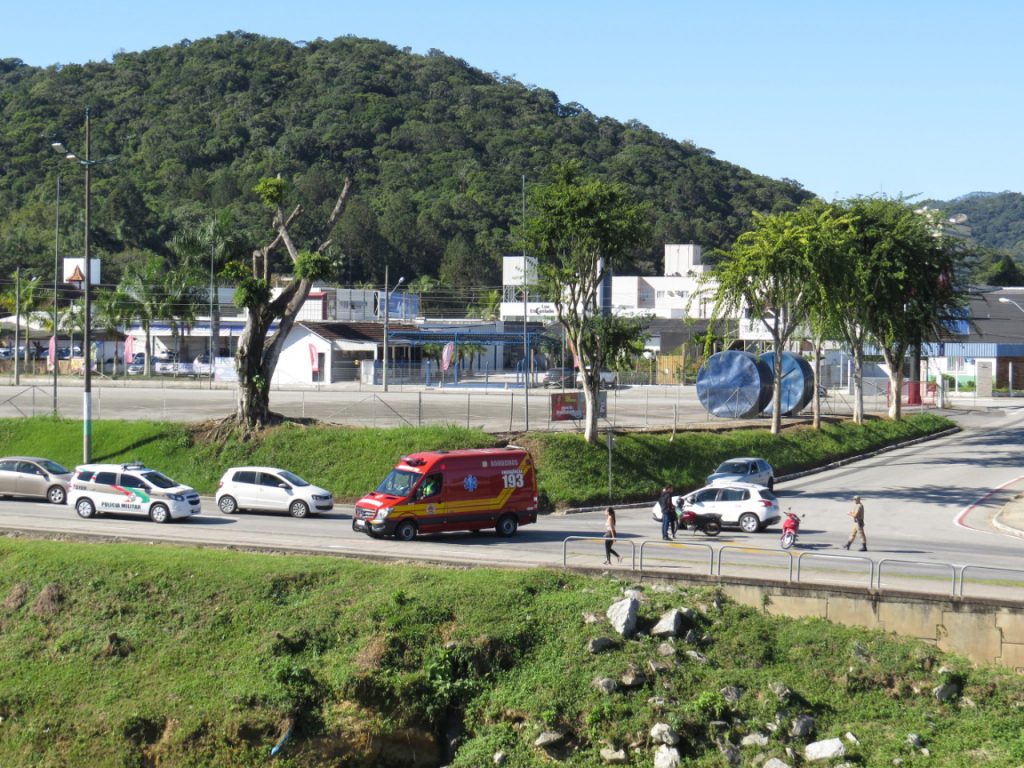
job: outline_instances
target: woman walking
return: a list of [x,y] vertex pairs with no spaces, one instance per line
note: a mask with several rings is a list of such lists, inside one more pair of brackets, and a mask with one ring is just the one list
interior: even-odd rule
[[616,538],[616,518],[614,508],[609,506],[606,510],[606,522],[604,536],[604,541],[606,556],[604,563],[606,566],[611,564],[610,558],[613,554],[619,563],[623,558],[613,549],[613,545]]

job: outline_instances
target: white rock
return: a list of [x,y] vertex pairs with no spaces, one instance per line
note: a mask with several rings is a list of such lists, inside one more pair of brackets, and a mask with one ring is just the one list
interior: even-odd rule
[[507,761],[507,755],[503,751],[499,751],[494,754],[493,759],[493,763],[498,766],[503,766]]
[[806,747],[804,753],[805,759],[809,761],[826,760],[845,756],[845,747],[839,737],[810,743]]
[[592,684],[595,688],[606,694],[614,693],[617,689],[619,687],[614,679],[604,677],[595,679]]
[[848,742],[855,745],[859,745],[859,739],[851,732],[847,732],[844,737]]
[[629,762],[625,750],[623,749],[616,750],[607,747],[600,750],[600,755],[606,764],[613,765],[627,764]]
[[655,752],[654,759],[654,768],[678,768],[681,763],[679,752],[673,747],[661,744]]
[[678,735],[671,726],[665,723],[657,723],[650,729],[650,737],[654,743],[672,746],[678,743],[679,739]]
[[635,633],[637,621],[638,601],[634,598],[626,598],[611,605],[607,611],[607,617],[615,630],[623,637],[630,637]]
[[682,615],[680,611],[676,609],[671,609],[662,616],[651,631],[651,635],[658,637],[674,637],[678,635],[682,626]]
[[763,764],[762,768],[791,768],[791,766],[785,762],[777,758],[772,757]]
[[758,733],[752,733],[742,737],[740,744],[745,747],[750,746],[765,746],[769,743],[769,738],[766,734]]

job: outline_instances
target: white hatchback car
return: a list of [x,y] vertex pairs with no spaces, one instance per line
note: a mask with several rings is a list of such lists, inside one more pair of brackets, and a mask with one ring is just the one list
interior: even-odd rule
[[[751,533],[763,530],[770,525],[779,521],[781,517],[778,500],[772,492],[763,486],[745,483],[732,483],[710,485],[684,496],[673,496],[673,502],[678,508],[681,500],[683,511],[691,510],[697,513],[713,513],[721,516],[722,524],[728,526],[739,526],[744,532]],[[660,506],[656,501],[652,510],[652,516],[655,521],[661,522],[661,511]]]
[[180,484],[157,471],[137,464],[92,464],[77,466],[69,483],[68,502],[82,518],[90,518],[99,513],[141,512],[157,523],[166,523],[173,519],[190,517],[201,512],[200,495],[192,488]]
[[313,485],[287,470],[271,467],[237,467],[228,469],[220,480],[215,501],[223,514],[232,514],[240,510],[287,512],[294,517],[301,518],[307,515],[330,511],[333,507],[333,497],[330,491]]

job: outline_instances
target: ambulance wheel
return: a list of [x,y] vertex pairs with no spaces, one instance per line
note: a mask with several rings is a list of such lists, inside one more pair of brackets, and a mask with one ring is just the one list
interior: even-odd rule
[[93,517],[96,512],[95,506],[91,500],[87,498],[80,498],[76,503],[75,508],[78,515],[83,518],[87,519]]
[[498,535],[505,537],[511,537],[516,533],[518,526],[518,521],[513,515],[505,515],[499,519],[496,528]]
[[415,523],[410,520],[405,520],[398,524],[395,530],[395,538],[401,541],[413,541],[417,535],[417,529]]

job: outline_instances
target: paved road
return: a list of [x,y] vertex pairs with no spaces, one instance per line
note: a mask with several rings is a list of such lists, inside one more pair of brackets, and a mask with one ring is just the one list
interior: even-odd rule
[[[837,554],[850,526],[846,514],[853,491],[864,495],[871,560],[902,560],[957,564],[980,563],[1005,568],[1018,568],[1024,540],[1012,534],[1024,531],[1024,502],[1007,505],[1024,487],[1021,447],[1024,401],[964,399],[945,413],[964,426],[961,434],[849,464],[829,471],[778,483],[781,503],[806,516],[795,555]],[[350,530],[350,509],[342,507],[335,514],[302,520],[266,515],[222,516],[209,501],[202,516],[166,527],[130,517],[82,521],[70,509],[17,501],[0,501],[0,529],[252,548],[276,547],[288,550],[514,566],[561,565],[565,538],[599,536],[604,524],[600,512],[543,517],[538,525],[525,527],[512,539],[461,534],[427,537],[412,545],[369,539]],[[372,391],[352,386],[327,390],[274,391],[272,398],[276,411],[356,424],[428,423],[457,423],[469,413],[469,424],[496,432],[523,428],[522,391],[495,389]],[[94,392],[95,418],[162,418],[185,420],[219,418],[232,411],[234,392],[229,389],[206,389],[189,382],[158,387],[133,385],[105,386]],[[632,387],[611,393],[612,423],[654,427],[723,425],[710,419],[697,401],[693,387]],[[685,560],[705,558],[710,546],[713,560],[751,548],[777,551],[777,532],[749,535],[729,530],[715,540],[687,535],[687,547],[647,544],[647,566],[682,567]],[[657,533],[647,507],[620,510],[619,529],[627,552],[639,554],[640,544]],[[53,391],[0,386],[0,417],[24,413],[26,398],[36,397],[37,412],[49,412]],[[598,565],[603,558],[600,541],[572,542],[565,552],[571,564]],[[72,417],[81,411],[81,389],[58,389],[61,411]],[[531,428],[545,428],[541,391],[531,398]],[[704,562],[684,566],[707,570]]]
[[[830,470],[780,482],[776,490],[783,504],[806,516],[800,540],[792,552],[810,569],[825,562],[848,571],[848,583],[864,586],[880,561],[890,570],[901,570],[900,560],[933,564],[923,578],[937,583],[937,591],[947,590],[949,564],[1021,569],[1024,540],[999,529],[993,519],[1009,499],[1024,488],[1020,457],[1024,408],[1006,408],[960,411],[953,414],[965,429],[959,434],[867,458]],[[330,515],[296,520],[286,516],[251,514],[224,516],[208,500],[200,517],[162,526],[132,516],[108,516],[82,521],[71,508],[9,500],[0,502],[0,529],[64,535],[173,542],[250,549],[275,549],[464,564],[523,566],[561,566],[564,553],[571,565],[598,566],[604,555],[598,538],[604,526],[600,511],[542,517],[537,525],[523,527],[513,539],[503,539],[492,533],[426,536],[413,543],[371,539],[350,529],[351,508],[343,506]],[[714,539],[686,533],[675,546],[646,541],[659,536],[648,505],[619,511],[620,550],[628,562],[645,547],[645,566],[709,573],[709,567],[728,561],[746,573],[779,576],[786,564],[780,558],[777,529],[754,535],[731,530]],[[853,491],[861,493],[866,504],[870,562],[839,549],[849,530],[848,512]],[[574,541],[564,550],[567,537],[588,537],[594,540]],[[1024,516],[1005,515],[1011,523]]]

